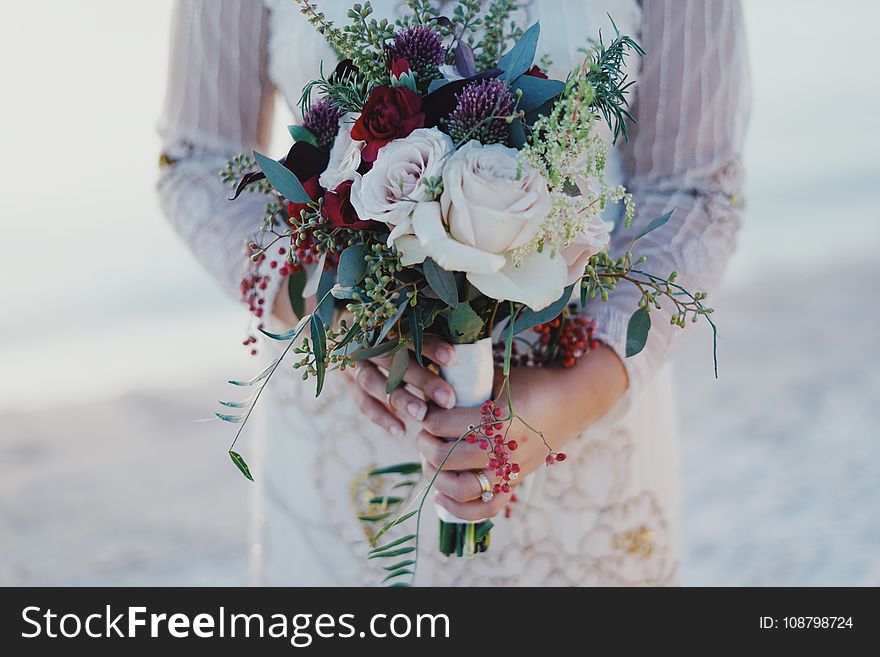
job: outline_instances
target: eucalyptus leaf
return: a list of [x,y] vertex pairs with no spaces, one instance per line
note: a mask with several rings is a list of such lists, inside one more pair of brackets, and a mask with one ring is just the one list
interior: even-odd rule
[[420,367],[424,366],[422,353],[423,345],[423,336],[424,326],[420,306],[410,306],[408,309],[411,339],[412,337],[413,349],[417,363]]
[[537,48],[540,31],[540,23],[535,23],[526,31],[509,52],[502,56],[497,66],[504,71],[504,81],[509,85],[526,72],[533,64]]
[[646,343],[651,324],[650,313],[644,308],[639,308],[631,317],[628,323],[627,331],[625,357],[630,357],[635,355],[642,351]]
[[302,317],[305,313],[305,300],[303,294],[306,285],[307,277],[305,270],[301,269],[300,271],[293,273],[289,275],[287,289],[292,308],[297,317]]
[[314,366],[316,370],[316,397],[319,396],[323,388],[326,370],[326,336],[323,321],[314,313],[311,317],[310,327],[312,343],[312,348],[315,362]]
[[464,40],[459,40],[458,44],[454,53],[454,61],[455,67],[460,75],[464,78],[468,78],[474,76],[477,72],[477,68],[474,53],[471,47]]
[[373,538],[375,542],[383,535],[394,527],[404,522],[418,513],[418,509],[407,513],[399,517],[395,520],[385,525],[377,532]]
[[275,190],[289,201],[297,203],[309,203],[311,199],[303,188],[301,183],[294,174],[277,161],[254,150],[254,156],[261,169]]
[[384,578],[382,583],[388,582],[388,581],[401,576],[409,575],[413,575],[414,571],[406,569],[398,570],[391,573]]
[[369,555],[367,559],[385,558],[389,558],[403,555],[412,553],[415,551],[415,547],[406,547],[395,550]]
[[641,231],[637,234],[633,240],[635,242],[651,232],[659,228],[668,222],[674,211],[670,211],[665,214],[653,220]]
[[356,351],[350,356],[353,361],[362,361],[381,356],[389,352],[398,345],[398,341],[390,341],[370,348],[362,349]]
[[450,306],[455,307],[459,302],[459,297],[454,275],[450,272],[443,269],[431,258],[425,258],[423,265],[423,269],[427,281],[429,285],[439,298]]
[[396,547],[413,539],[416,538],[416,534],[409,534],[390,543],[386,545],[374,548],[375,549],[370,550],[369,554],[377,553]]
[[513,91],[520,90],[522,93],[518,107],[525,112],[531,112],[562,93],[565,88],[565,83],[559,80],[545,79],[528,75],[521,75],[511,87]]
[[386,321],[376,341],[377,344],[381,343],[388,335],[400,319],[408,306],[408,300],[404,297],[399,302],[398,308],[395,314]]
[[421,464],[412,462],[413,463],[402,463],[371,470],[368,474],[370,476],[378,476],[388,474],[412,474],[421,473]]
[[333,323],[334,301],[330,291],[335,284],[335,276],[333,268],[329,268],[322,271],[316,294],[316,298],[320,302],[314,313],[322,320],[320,321],[329,326]]
[[566,287],[561,297],[551,304],[537,312],[527,308],[517,317],[514,326],[514,333],[518,334],[535,326],[552,320],[558,316],[569,302],[574,286],[574,284]]
[[393,357],[390,364],[388,377],[386,383],[386,394],[390,395],[403,381],[409,365],[409,351],[405,345],[401,345],[396,352]]
[[355,292],[355,288],[351,287],[345,287],[337,283],[330,290],[330,294],[334,299],[345,300],[349,300],[354,299]]
[[345,249],[340,256],[337,272],[337,282],[341,285],[347,287],[351,287],[360,283],[365,276],[367,265],[364,258],[367,252],[367,247],[363,244],[355,244]]
[[312,132],[303,126],[297,125],[288,125],[288,131],[295,142],[303,141],[308,143],[317,148],[319,147],[316,137]]
[[520,150],[524,148],[527,140],[525,130],[521,120],[517,118],[510,123],[508,140],[510,147]]
[[276,334],[260,329],[259,329],[262,334],[271,339],[278,341],[289,341],[297,338],[308,324],[311,315],[304,315],[299,321],[296,327],[282,334]]
[[232,380],[228,381],[229,384],[241,387],[252,386],[270,375],[280,359],[275,359],[264,369],[260,373],[248,380],[244,381]]
[[251,473],[247,464],[241,455],[234,451],[231,450],[228,452],[233,462],[242,474],[250,481],[255,481]]
[[452,342],[460,344],[476,342],[484,326],[484,322],[480,317],[467,302],[463,302],[448,311],[446,317]]

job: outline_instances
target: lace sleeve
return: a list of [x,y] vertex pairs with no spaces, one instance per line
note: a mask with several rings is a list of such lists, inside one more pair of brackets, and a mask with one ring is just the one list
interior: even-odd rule
[[[733,250],[741,218],[741,152],[749,110],[749,76],[741,5],[735,0],[706,1],[700,0],[644,0],[641,44],[647,52],[637,84],[633,110],[637,123],[623,149],[626,187],[633,193],[637,213],[631,229],[618,229],[612,237],[612,253],[620,254],[629,246],[636,231],[648,221],[674,209],[673,219],[638,242],[636,254],[649,258],[640,268],[663,277],[676,270],[681,285],[692,291],[713,291]],[[627,321],[638,305],[638,290],[623,281],[607,303],[592,302],[587,311],[598,323],[597,336],[620,355],[629,373],[630,391],[637,390],[664,360],[681,329],[669,324],[671,305],[667,300],[660,311],[651,311],[652,327],[644,352],[625,359]]]
[[165,214],[200,262],[224,289],[237,296],[240,281],[246,269],[245,244],[258,230],[265,206],[263,195],[246,194],[234,202],[229,201],[230,188],[221,182],[218,174],[230,156],[256,148],[265,148],[270,130],[274,91],[266,73],[267,14],[259,0],[179,0],[175,7],[172,23],[170,62],[164,110],[159,125],[164,161],[158,185],[161,206]]

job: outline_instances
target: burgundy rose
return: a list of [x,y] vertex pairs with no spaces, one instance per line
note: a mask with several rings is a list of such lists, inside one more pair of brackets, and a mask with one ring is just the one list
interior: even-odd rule
[[548,79],[548,75],[537,65],[533,65],[533,66],[523,74],[526,75],[543,79]]
[[[306,180],[303,184],[303,188],[312,201],[317,202],[325,192],[318,182],[319,178],[319,173]],[[291,220],[299,220],[302,211],[308,208],[308,203],[300,203],[288,202],[288,212]]]
[[368,228],[375,222],[360,220],[350,200],[351,189],[353,182],[349,180],[343,182],[332,191],[328,191],[324,196],[323,213],[332,226],[339,228],[344,227],[354,229],[361,229]]
[[396,87],[380,86],[372,90],[360,116],[354,124],[351,131],[351,138],[367,142],[362,154],[362,159],[367,162],[375,161],[379,149],[392,140],[408,136],[414,130],[425,126],[425,116],[422,110],[422,98],[414,91],[405,87]]

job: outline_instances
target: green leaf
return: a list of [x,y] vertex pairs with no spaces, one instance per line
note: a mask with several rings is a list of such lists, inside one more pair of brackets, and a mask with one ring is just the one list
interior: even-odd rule
[[509,130],[509,138],[508,140],[511,147],[520,150],[526,145],[526,134],[521,120],[518,117],[511,122]]
[[628,323],[626,343],[626,357],[630,357],[635,355],[642,351],[646,343],[651,324],[649,312],[644,308],[639,308],[631,317]]
[[386,321],[376,341],[377,344],[383,341],[398,322],[408,306],[408,300],[404,297],[399,302],[398,308],[395,314]]
[[315,311],[315,313],[325,325],[331,326],[333,322],[334,304],[334,300],[330,291],[335,284],[335,274],[333,268],[329,268],[322,271],[316,294],[316,298],[320,302]]
[[368,556],[368,559],[383,558],[389,558],[411,553],[415,551],[415,547],[408,547],[402,548],[386,552],[379,553]]
[[379,497],[374,497],[369,500],[369,504],[374,505],[380,505],[391,506],[396,505],[402,502],[404,498],[393,496],[381,496]]
[[451,307],[457,306],[459,302],[458,292],[456,282],[453,274],[441,268],[435,261],[430,258],[426,258],[423,264],[423,269],[428,284],[441,300]]
[[674,210],[673,210],[651,221],[643,230],[639,232],[633,240],[635,242],[651,232],[659,228],[668,222],[672,215]]
[[467,302],[462,302],[457,306],[449,310],[446,315],[448,326],[453,343],[464,344],[476,342],[484,326],[484,322],[480,317]]
[[535,326],[552,320],[559,315],[569,302],[573,290],[574,284],[566,287],[561,297],[550,305],[536,312],[527,307],[517,318],[514,325],[514,333],[518,334]]
[[423,336],[424,326],[420,306],[410,306],[408,309],[411,339],[412,337],[413,349],[417,363],[420,367],[424,366],[422,353],[423,345]]
[[392,579],[402,576],[407,575],[413,575],[414,571],[403,569],[404,570],[399,570],[391,573],[383,579],[383,583],[387,582]]
[[294,328],[282,334],[276,334],[268,332],[262,329],[259,329],[262,334],[276,341],[288,341],[297,338],[308,324],[311,315],[306,315],[302,317]]
[[535,23],[526,31],[509,52],[500,59],[498,65],[505,73],[503,80],[509,85],[526,72],[533,64],[537,48],[540,31],[540,23]]
[[243,475],[250,481],[254,481],[253,477],[245,460],[236,452],[231,450],[228,452],[233,462]]
[[350,357],[353,361],[362,361],[381,356],[389,352],[399,344],[397,341],[389,341],[370,348],[362,349],[354,352]]
[[484,538],[490,531],[494,525],[491,520],[487,520],[481,522],[476,525],[474,533],[474,541],[477,542]]
[[229,384],[241,387],[251,386],[268,377],[272,372],[274,367],[276,366],[280,359],[276,359],[271,363],[257,375],[250,379],[245,381],[231,380],[228,381]]
[[340,256],[337,272],[337,282],[344,287],[351,287],[360,283],[365,276],[367,264],[364,258],[367,252],[367,247],[363,244],[355,244],[345,249]]
[[419,512],[416,510],[407,513],[399,517],[395,520],[382,527],[376,534],[373,538],[374,541],[376,541],[383,535],[394,527],[404,522]]
[[319,149],[319,145],[315,136],[312,132],[303,126],[295,125],[288,125],[288,131],[295,142],[303,141],[308,143]]
[[247,415],[236,415],[224,414],[219,412],[215,412],[215,416],[221,420],[228,423],[239,424],[243,422]]
[[319,396],[323,388],[326,369],[326,336],[323,321],[314,313],[311,317],[310,327],[313,353],[315,361],[316,377],[316,397]]
[[415,565],[416,562],[413,560],[406,560],[393,565],[394,566],[388,566],[382,568],[387,571],[391,571]]
[[362,515],[358,516],[358,519],[363,522],[378,522],[385,519],[389,517],[393,514],[393,510],[375,515]]
[[303,296],[303,291],[306,285],[307,277],[305,270],[301,270],[291,274],[288,278],[288,294],[292,308],[297,317],[302,317],[305,313],[305,300]]
[[390,395],[402,382],[407,371],[409,363],[409,350],[402,344],[395,353],[391,361],[389,368],[389,372],[386,384],[386,394]]
[[409,583],[403,582],[397,582],[392,584],[388,587],[394,588],[396,587],[403,588],[407,588],[411,586]]
[[394,541],[386,545],[372,549],[369,553],[370,554],[381,552],[399,545],[415,538],[416,538],[416,534],[410,534]]
[[254,156],[264,174],[275,190],[288,200],[297,203],[307,203],[312,201],[294,174],[277,161],[254,150]]
[[522,75],[511,87],[511,91],[521,90],[522,92],[519,105],[519,109],[528,112],[532,111],[538,108],[548,101],[561,94],[565,88],[565,83],[559,80],[545,79],[533,76]]
[[387,474],[412,474],[421,473],[421,463],[402,463],[372,470],[367,474],[370,476],[379,476]]

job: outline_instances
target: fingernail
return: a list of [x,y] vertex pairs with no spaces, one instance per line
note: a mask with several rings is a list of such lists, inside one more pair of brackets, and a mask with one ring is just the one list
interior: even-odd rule
[[432,395],[434,400],[441,406],[448,409],[453,408],[455,403],[454,395],[452,394],[444,388],[437,388]]
[[436,351],[436,357],[438,361],[442,364],[446,365],[451,364],[454,357],[454,351],[450,347],[446,346],[439,346]]
[[414,418],[419,421],[422,421],[425,417],[427,408],[425,404],[423,404],[413,401],[412,401],[407,404],[406,408],[408,413]]
[[403,436],[403,431],[400,426],[396,424],[389,425],[389,432],[395,437],[399,438]]

